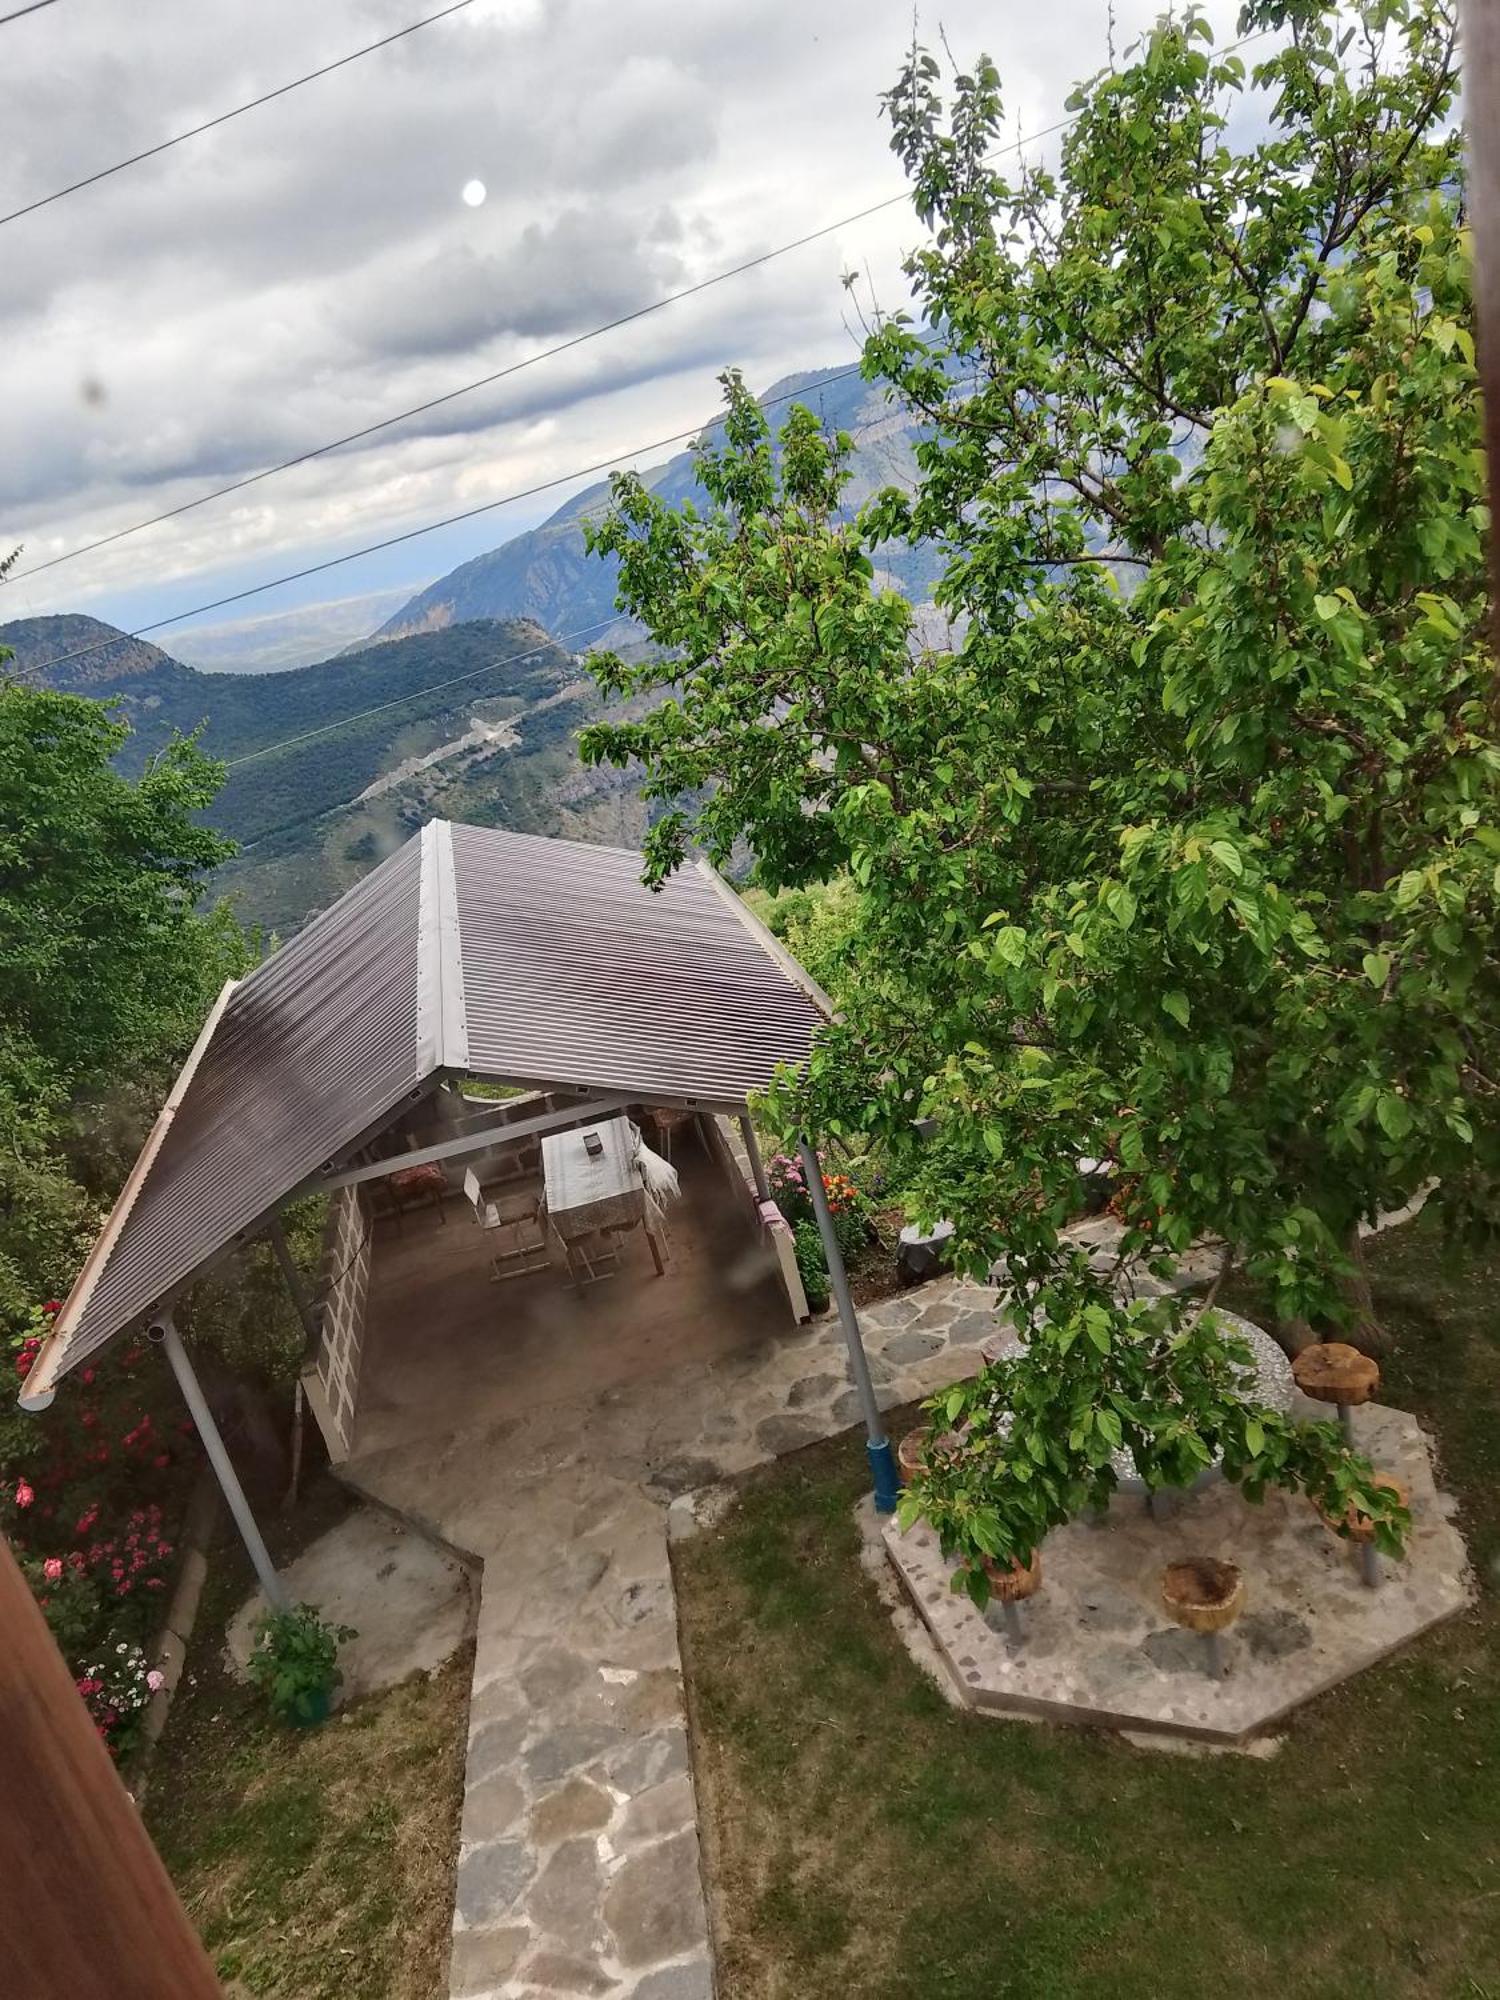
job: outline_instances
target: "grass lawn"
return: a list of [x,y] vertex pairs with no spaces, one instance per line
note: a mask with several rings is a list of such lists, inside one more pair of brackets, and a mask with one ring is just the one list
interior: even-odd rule
[[[186,1669],[148,1782],[146,1824],[229,1992],[313,2000],[434,2000],[445,1993],[471,1660],[467,1646],[437,1672],[352,1704],[319,1730],[295,1731],[269,1720],[256,1695],[227,1674],[222,1663],[224,1625],[250,1589],[250,1572],[230,1529],[221,1534]],[[266,1510],[260,1516],[278,1562],[331,1526],[352,1503],[326,1479],[309,1493],[290,1524]]]
[[1449,1268],[1421,1222],[1371,1246],[1378,1302],[1400,1348],[1387,1367],[1387,1399],[1420,1412],[1440,1439],[1445,1484],[1457,1492],[1483,1595],[1479,1608],[1296,1714],[1274,1759],[1142,1751],[1104,1733],[998,1721],[953,1710],[909,1659],[860,1564],[852,1507],[866,1485],[862,1438],[837,1439],[753,1476],[724,1524],[674,1551],[725,2000],[857,1994],[879,2000],[1037,1996],[1037,2000],[1166,2000],[1273,1994],[1308,2000],[1500,1995],[1500,1286],[1500,1258]]

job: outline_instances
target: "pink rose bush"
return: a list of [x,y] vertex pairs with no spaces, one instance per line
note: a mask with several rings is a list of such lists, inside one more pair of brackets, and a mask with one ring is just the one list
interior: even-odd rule
[[[177,1520],[202,1457],[167,1370],[153,1364],[147,1347],[135,1342],[107,1351],[67,1378],[49,1410],[21,1413],[11,1397],[0,1399],[0,1522],[94,1718],[116,1755],[124,1754],[139,1738],[138,1714],[154,1688],[143,1648],[155,1644],[177,1555],[169,1522]],[[29,1376],[58,1304],[39,1309],[10,1344],[16,1387]]]

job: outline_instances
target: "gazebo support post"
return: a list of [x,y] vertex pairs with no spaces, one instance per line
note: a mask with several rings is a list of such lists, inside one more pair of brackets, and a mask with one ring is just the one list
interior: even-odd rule
[[747,1111],[739,1114],[738,1122],[747,1153],[758,1198],[762,1203],[771,1199],[770,1190],[765,1168],[752,1120]]
[[895,1511],[900,1485],[893,1452],[885,1431],[872,1383],[858,1320],[849,1289],[843,1260],[828,1206],[816,1150],[805,1134],[800,1134],[797,1143],[829,1273],[830,1289],[838,1309],[848,1351],[851,1371],[865,1421],[876,1509],[884,1514]]
[[302,1275],[292,1256],[279,1216],[273,1216],[267,1227],[267,1236],[309,1343],[309,1353],[315,1345],[319,1336],[318,1321],[304,1285]]
[[289,1600],[272,1562],[218,1428],[177,1331],[170,1311],[156,1320],[150,1331],[160,1340],[249,1555],[262,1590],[273,1611],[281,1612],[289,1609]]

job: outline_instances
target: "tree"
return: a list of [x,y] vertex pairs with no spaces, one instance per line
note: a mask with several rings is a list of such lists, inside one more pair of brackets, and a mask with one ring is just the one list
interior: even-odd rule
[[[123,778],[110,763],[127,730],[99,703],[0,679],[0,1326],[15,1335],[41,1299],[65,1291],[88,1239],[111,1175],[92,1171],[101,1148],[91,1100],[122,1085],[131,1090],[183,1055],[215,990],[246,962],[245,942],[226,909],[197,909],[206,872],[232,850],[197,818],[217,788],[217,769],[189,742],[171,746],[135,782]],[[119,1149],[106,1131],[102,1151],[112,1161]]]
[[[644,719],[588,731],[585,755],[644,764],[648,796],[668,804],[647,845],[654,879],[698,841],[721,860],[743,838],[770,889],[851,874],[863,900],[846,1017],[823,1034],[790,1110],[825,1127],[878,1133],[978,1268],[1003,1255],[1034,1341],[1097,1357],[1087,1394],[1149,1459],[1174,1403],[1142,1404],[1121,1357],[1197,1337],[1176,1310],[1133,1319],[1060,1239],[1084,1153],[1114,1162],[1132,1253],[1150,1258],[1210,1234],[1275,1294],[1279,1318],[1375,1337],[1358,1271],[1357,1224],[1431,1182],[1455,1225],[1492,1226],[1500,1177],[1500,975],[1488,946],[1500,907],[1496,693],[1485,650],[1484,507],[1455,95],[1454,23],[1445,0],[1376,0],[1352,13],[1317,0],[1253,0],[1240,23],[1257,41],[1252,72],[1195,15],[1158,25],[1126,63],[1077,92],[1060,172],[999,173],[1000,83],[987,60],[955,79],[945,116],[937,62],[917,50],[887,101],[893,136],[932,242],[909,260],[916,310],[876,326],[863,361],[926,426],[916,491],[880,494],[852,524],[837,514],[846,445],[794,410],[778,439],[732,375],[724,445],[699,455],[707,508],[671,511],[626,476],[593,542],[621,559],[621,600],[669,651],[654,663],[596,662],[607,693],[670,692]],[[907,606],[870,588],[870,551],[888,538],[935,543],[945,559],[937,599],[963,637],[948,653],[915,650]],[[1002,1541],[1017,1548],[1107,1452],[1093,1427],[1056,1426],[1041,1515],[1002,1510]],[[1330,1443],[1318,1469],[1246,1453],[1242,1474],[1313,1485],[1349,1469]]]

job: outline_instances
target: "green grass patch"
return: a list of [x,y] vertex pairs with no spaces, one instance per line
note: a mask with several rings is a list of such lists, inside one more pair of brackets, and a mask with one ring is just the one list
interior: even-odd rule
[[1453,1264],[1420,1223],[1371,1246],[1378,1305],[1397,1342],[1384,1396],[1418,1412],[1434,1433],[1484,1590],[1477,1609],[1297,1713],[1272,1760],[1139,1750],[1105,1733],[996,1721],[953,1710],[910,1660],[860,1563],[852,1507],[867,1483],[862,1438],[835,1440],[752,1477],[723,1525],[675,1551],[706,1845],[720,1933],[722,1989],[735,2000],[790,2000],[849,1991],[879,1999],[1194,2000],[1280,1993],[1307,2000],[1500,1995],[1500,1624],[1493,1569],[1500,1552],[1500,1259]]
[[[148,1781],[147,1825],[225,1985],[236,1992],[295,2000],[433,2000],[445,1993],[471,1658],[466,1647],[436,1673],[353,1703],[320,1728],[300,1732],[273,1722],[256,1694],[226,1673],[222,1660],[224,1624],[250,1588],[248,1566],[227,1533],[217,1549],[187,1667]],[[350,1501],[326,1480],[308,1497],[292,1522],[267,1522],[279,1562],[333,1523]]]

